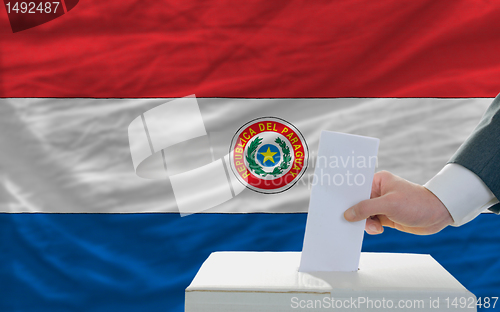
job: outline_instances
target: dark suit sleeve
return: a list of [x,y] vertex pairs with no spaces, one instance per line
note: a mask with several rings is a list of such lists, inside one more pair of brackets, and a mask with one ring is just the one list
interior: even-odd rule
[[[476,128],[465,142],[461,146],[449,162],[459,164],[473,172],[485,183],[498,200],[500,197],[500,93],[494,100],[484,115]],[[488,209],[498,214],[500,213],[500,204],[496,204]]]

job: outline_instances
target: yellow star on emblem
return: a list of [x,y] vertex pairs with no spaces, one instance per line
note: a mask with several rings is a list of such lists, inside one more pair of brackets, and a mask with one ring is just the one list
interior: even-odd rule
[[263,163],[264,163],[268,160],[273,161],[271,162],[275,163],[273,156],[278,152],[272,152],[270,151],[270,147],[267,148],[269,149],[265,152],[261,153],[260,154],[264,156],[264,158]]

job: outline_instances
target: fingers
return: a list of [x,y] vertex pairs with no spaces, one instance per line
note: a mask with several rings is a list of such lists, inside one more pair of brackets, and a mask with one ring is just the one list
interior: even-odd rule
[[375,215],[383,214],[387,215],[391,210],[393,204],[388,196],[381,196],[383,197],[372,198],[374,199],[365,200],[353,206],[344,212],[344,218],[348,221],[353,222],[362,220]]
[[379,221],[382,226],[387,227],[396,228],[396,224],[391,220],[384,215],[378,215],[377,217]]
[[375,216],[367,219],[365,227],[366,232],[373,235],[376,234],[381,234],[384,230],[382,225],[379,220],[377,216]]
[[371,193],[370,198],[376,198],[381,196],[381,179],[377,172],[375,174],[372,183]]

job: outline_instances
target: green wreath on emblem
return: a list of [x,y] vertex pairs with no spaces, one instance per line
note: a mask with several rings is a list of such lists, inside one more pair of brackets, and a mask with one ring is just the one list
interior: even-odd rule
[[277,137],[275,141],[281,148],[283,152],[283,159],[282,163],[278,166],[274,168],[273,172],[267,172],[256,162],[255,157],[256,151],[258,147],[262,142],[262,138],[257,137],[254,141],[251,142],[249,147],[247,151],[246,159],[249,165],[249,168],[255,172],[255,174],[260,175],[264,177],[269,174],[275,177],[280,174],[290,166],[291,157],[290,155],[290,151],[288,147],[284,141]]

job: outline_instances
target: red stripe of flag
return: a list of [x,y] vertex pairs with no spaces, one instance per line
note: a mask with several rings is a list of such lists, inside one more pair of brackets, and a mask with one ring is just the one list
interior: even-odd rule
[[500,28],[498,22],[500,3],[461,1],[401,1],[391,0],[369,1],[207,1],[107,1],[85,0],[65,15],[50,22],[19,33],[11,33],[6,14],[0,13],[0,97],[179,97],[194,93],[199,97],[494,97],[500,90]]

